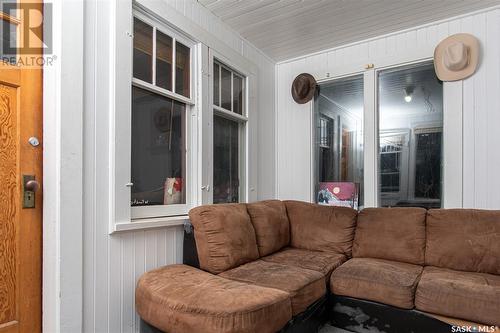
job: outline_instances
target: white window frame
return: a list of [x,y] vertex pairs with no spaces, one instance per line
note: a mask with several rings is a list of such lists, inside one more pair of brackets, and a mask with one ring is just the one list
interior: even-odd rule
[[[247,76],[247,111],[248,121],[245,148],[245,185],[244,194],[246,199],[252,201],[257,199],[257,191],[255,187],[258,179],[257,170],[257,118],[253,111],[257,100],[257,82],[258,66],[236,50],[226,44],[221,38],[210,33],[186,19],[184,15],[172,10],[164,1],[144,0],[136,0],[131,3],[127,2],[121,3],[116,6],[117,13],[111,17],[110,39],[102,48],[109,49],[110,55],[105,60],[110,69],[108,73],[102,74],[104,80],[109,78],[109,82],[102,82],[103,86],[109,85],[109,91],[98,92],[97,100],[105,98],[109,106],[105,123],[101,122],[98,131],[109,138],[105,148],[106,156],[98,156],[109,161],[109,167],[104,171],[107,175],[99,180],[105,182],[108,190],[105,194],[107,211],[109,218],[109,234],[130,230],[142,230],[151,228],[180,225],[188,220],[187,211],[191,208],[208,201],[206,197],[211,194],[211,187],[207,186],[211,169],[210,160],[212,138],[210,129],[213,112],[208,100],[211,96],[209,89],[209,51],[217,50],[219,59]],[[190,184],[185,187],[191,197],[182,215],[167,216],[162,213],[158,216],[142,218],[132,218],[130,202],[131,196],[131,103],[133,44],[133,15],[139,12],[155,20],[155,24],[161,24],[185,38],[196,42],[192,53],[192,74],[191,95],[194,105],[186,116],[190,126],[189,140],[190,172],[185,177],[190,177]]]
[[[384,59],[379,66],[371,64],[365,71],[359,71],[356,66],[334,68],[328,73],[313,73],[319,77],[318,83],[325,84],[341,79],[363,74],[364,86],[364,124],[363,128],[364,156],[364,207],[378,207],[379,203],[378,190],[379,181],[378,168],[379,136],[378,115],[378,84],[377,80],[379,72],[387,69],[422,64],[434,60],[431,56],[417,57],[413,59],[404,58],[398,60],[392,58]],[[443,208],[458,208],[463,206],[463,193],[462,189],[463,183],[462,172],[463,154],[461,145],[455,143],[462,142],[463,136],[463,81],[443,82],[443,157],[442,191],[441,200]],[[316,200],[316,178],[314,153],[311,156],[311,202]],[[314,152],[315,137],[314,121],[310,121],[312,125],[310,141],[313,146],[312,152]],[[312,118],[314,114],[314,103],[311,103],[310,110]]]
[[[249,70],[237,65],[229,59],[214,50],[208,49],[208,55],[207,70],[209,74],[207,83],[208,93],[208,104],[204,111],[205,120],[203,124],[204,139],[203,146],[203,155],[202,159],[203,163],[202,182],[202,204],[209,204],[213,203],[213,141],[213,122],[214,116],[219,116],[238,123],[239,127],[239,172],[240,176],[239,183],[239,202],[247,202],[249,198],[249,191],[251,191],[248,186],[249,172],[249,149],[250,117],[252,113],[251,96],[254,92],[252,87],[253,75]],[[214,104],[213,96],[214,92],[213,78],[214,74],[213,70],[214,62],[237,74],[243,78],[244,84],[243,113],[242,115]],[[231,98],[231,110],[233,107],[233,98]],[[219,77],[219,85],[221,85],[221,81]],[[221,95],[218,100],[221,102]]]
[[[182,220],[186,220],[189,209],[197,205],[198,199],[196,190],[198,182],[197,166],[198,160],[198,129],[197,118],[200,104],[198,87],[199,74],[199,59],[201,46],[197,41],[158,18],[142,7],[134,3],[132,15],[117,17],[116,27],[118,31],[126,33],[116,35],[116,46],[111,46],[116,50],[128,50],[128,55],[124,52],[114,55],[115,62],[113,83],[114,89],[114,98],[111,106],[110,125],[110,154],[111,158],[109,171],[110,187],[110,233],[127,230],[173,225],[180,224]],[[186,204],[174,205],[142,206],[131,207],[131,167],[132,125],[131,121],[132,109],[132,86],[147,90],[162,96],[167,97],[185,104],[186,110],[185,146],[186,146],[184,185]],[[175,59],[175,41],[178,41],[191,49],[190,56],[190,98],[175,93],[175,80],[172,81],[172,91],[158,87],[151,83],[133,78],[133,23],[134,17],[153,27],[153,38],[155,38],[155,31],[158,30],[173,38],[173,55]],[[155,63],[156,52],[153,48],[153,68],[152,75],[155,80]],[[171,69],[175,74],[175,61]]]
[[[158,95],[167,97],[174,100],[182,103],[186,106],[185,142],[186,149],[185,156],[185,174],[183,178],[185,195],[185,204],[141,206],[135,206],[131,207],[131,218],[132,220],[186,215],[192,206],[193,199],[192,198],[193,193],[190,189],[193,174],[192,151],[191,145],[195,142],[192,137],[192,121],[190,115],[196,112],[195,93],[195,77],[196,73],[194,63],[196,48],[196,42],[183,35],[179,32],[146,14],[136,9],[133,16],[145,23],[153,27],[152,76],[152,83],[151,83],[132,77],[132,86],[150,91]],[[155,85],[156,77],[156,32],[159,31],[172,38],[173,45],[172,72],[172,91],[159,87]],[[175,92],[176,81],[175,80],[176,64],[175,60],[176,56],[176,43],[177,41],[190,48],[190,93],[188,98]]]

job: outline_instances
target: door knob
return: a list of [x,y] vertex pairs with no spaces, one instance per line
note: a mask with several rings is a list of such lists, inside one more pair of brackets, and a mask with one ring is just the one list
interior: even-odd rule
[[28,180],[25,184],[24,188],[28,191],[35,192],[40,188],[40,185],[38,181],[31,179],[33,180]]

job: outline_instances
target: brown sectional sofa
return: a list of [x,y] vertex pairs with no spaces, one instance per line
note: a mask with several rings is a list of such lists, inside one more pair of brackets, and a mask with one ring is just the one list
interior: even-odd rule
[[184,265],[170,265],[144,274],[138,282],[136,293],[137,311],[144,321],[164,332],[277,332],[327,296],[365,300],[404,310],[438,315],[450,322],[472,322],[488,325],[500,325],[500,211],[458,210],[427,210],[419,208],[368,208],[359,213],[347,208],[321,206],[303,202],[270,200],[248,204],[232,204],[201,206],[191,210],[190,217],[194,230],[200,269]]

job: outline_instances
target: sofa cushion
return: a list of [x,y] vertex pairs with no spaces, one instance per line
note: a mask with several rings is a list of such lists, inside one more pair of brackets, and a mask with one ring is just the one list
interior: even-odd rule
[[367,208],[359,213],[353,247],[353,257],[365,257],[392,260],[414,264],[423,265],[424,261],[425,247],[425,228],[426,210],[421,208]]
[[427,266],[424,270],[417,288],[415,300],[415,307],[420,310],[442,315],[469,320],[489,325],[496,325],[500,326],[500,276],[483,273],[464,272],[441,268]]
[[357,212],[351,208],[326,206],[296,201],[285,201],[290,224],[291,236],[290,247],[321,251],[328,251],[346,255],[347,257],[351,256],[352,241],[354,236],[354,231],[356,224],[356,218]]
[[461,209],[438,209],[428,211],[427,225],[426,265],[466,271],[488,273],[500,275],[500,211]]
[[259,258],[255,232],[246,208],[246,204],[221,204],[201,206],[193,209],[189,212],[190,220],[194,227],[194,232],[199,260],[201,268],[208,271],[216,274]]
[[333,271],[330,281],[330,290],[337,295],[346,296],[374,301],[395,306],[401,308],[410,309],[414,307],[414,295],[418,280],[422,270],[422,266],[398,262],[379,259],[365,258],[354,258],[349,260]]
[[246,206],[255,230],[258,248],[260,256],[264,256],[275,252],[288,245],[290,240],[290,232],[289,223],[286,210],[284,203],[278,200],[269,200],[248,204]]
[[197,332],[217,333],[262,332],[274,333],[283,327],[291,318],[291,303],[287,293],[279,290],[252,285],[222,278],[186,265],[170,265],[146,273],[139,279],[136,290],[136,308],[141,318],[150,324],[166,332],[190,333]]
[[262,260],[272,262],[304,268],[322,273],[325,277],[325,280],[329,283],[330,276],[333,270],[347,260],[345,255],[336,253],[315,251],[293,248],[285,248],[283,250],[268,256],[261,258]]
[[252,262],[219,274],[222,277],[248,283],[255,284],[260,286],[274,288],[285,291],[290,295],[293,315],[301,313],[310,305],[322,297],[326,292],[326,287],[324,281],[324,275],[318,272],[287,265],[259,260]]

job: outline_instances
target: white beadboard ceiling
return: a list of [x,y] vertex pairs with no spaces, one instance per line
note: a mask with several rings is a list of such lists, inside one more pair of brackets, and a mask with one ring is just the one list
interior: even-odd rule
[[349,43],[358,41],[466,13],[500,4],[500,0],[310,0],[197,0],[248,40],[276,61],[280,61]]

